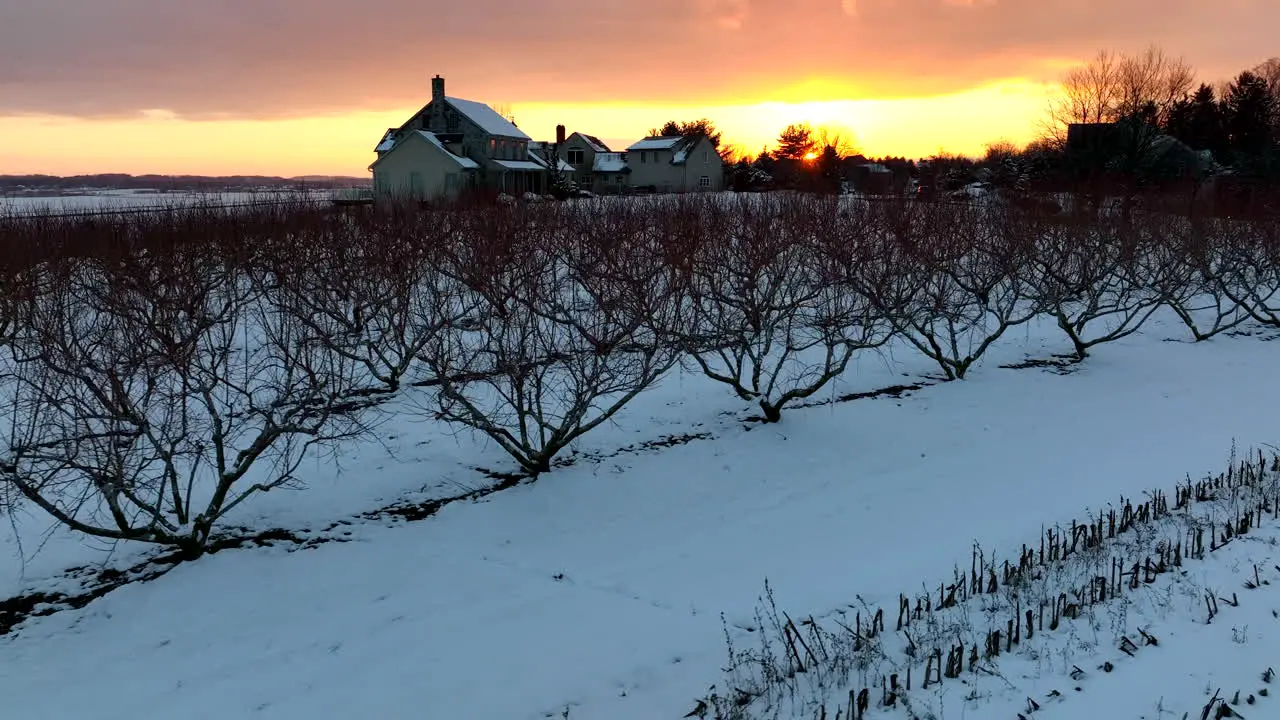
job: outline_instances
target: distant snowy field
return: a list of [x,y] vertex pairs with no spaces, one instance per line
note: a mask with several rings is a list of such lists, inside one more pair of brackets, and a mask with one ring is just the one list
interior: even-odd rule
[[[1158,315],[1138,335],[1100,347],[1071,374],[999,366],[1070,350],[1052,322],[1036,322],[1006,337],[965,381],[930,385],[902,398],[865,399],[795,410],[774,427],[746,424],[751,409],[697,374],[675,373],[579,444],[576,464],[477,503],[452,504],[427,521],[393,524],[353,518],[398,500],[448,496],[493,482],[475,469],[511,470],[501,450],[472,435],[402,416],[382,428],[379,441],[351,449],[338,465],[318,461],[308,470],[309,490],[272,492],[243,507],[234,523],[314,532],[343,519],[348,541],[290,553],[282,548],[226,551],[180,567],[154,582],[127,586],[83,608],[29,621],[0,641],[0,716],[19,718],[274,718],[677,720],[721,677],[726,655],[721,612],[730,625],[749,625],[766,577],[791,617],[820,616],[859,600],[896,608],[897,593],[948,579],[955,565],[967,566],[973,541],[1006,557],[1049,525],[1147,490],[1223,470],[1233,441],[1243,449],[1276,443],[1280,344],[1261,337],[1225,337],[1191,345],[1172,316]],[[1161,622],[1161,643],[1127,664],[1115,648],[1079,637],[1081,656],[1097,655],[1084,691],[1073,691],[1061,665],[1011,659],[994,692],[966,701],[967,687],[954,681],[937,718],[1011,720],[1052,688],[1068,694],[1027,718],[1195,718],[1213,688],[1261,683],[1256,674],[1276,665],[1280,575],[1268,568],[1273,583],[1205,627],[1177,614],[1141,619],[1153,604],[1132,606],[1135,627]],[[4,533],[0,597],[51,587],[59,569],[81,563],[126,564],[144,549],[88,544],[49,527],[35,512],[22,511]],[[823,398],[928,380],[930,362],[900,345],[861,358]],[[1231,596],[1253,565],[1280,566],[1279,533],[1270,523],[1255,538],[1228,547],[1219,558],[1187,569]],[[638,445],[687,433],[704,437],[675,447],[636,449]],[[1280,698],[1270,698],[1245,717],[1280,716]],[[1203,600],[1174,603],[1190,619]],[[873,707],[867,718],[909,716]],[[1114,675],[1094,670],[1104,659],[1116,662]]]
[[[246,192],[205,192],[129,190],[101,190],[76,194],[41,196],[0,196],[0,215],[40,212],[72,213],[197,205],[195,204],[235,205],[296,198],[299,194],[276,191]],[[323,199],[330,197],[330,190],[307,193],[310,198]]]

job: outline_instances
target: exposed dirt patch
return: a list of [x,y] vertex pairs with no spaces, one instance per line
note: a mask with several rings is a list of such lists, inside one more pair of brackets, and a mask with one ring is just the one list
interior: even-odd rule
[[[936,382],[922,382],[922,383],[894,385],[870,391],[844,394],[831,399],[798,404],[790,407],[793,409],[812,408],[870,399],[887,398],[900,399],[909,396],[913,393],[938,383]],[[748,424],[762,424],[767,421],[763,416],[753,415],[744,418],[744,422]]]
[[1029,358],[1022,362],[999,366],[1005,369],[1041,369],[1061,375],[1069,375],[1078,371],[1082,361],[1074,355],[1061,354],[1046,358]]
[[1267,342],[1271,341],[1280,340],[1280,332],[1273,328],[1265,327],[1241,330],[1229,331],[1226,335],[1233,338],[1240,337],[1256,339]]

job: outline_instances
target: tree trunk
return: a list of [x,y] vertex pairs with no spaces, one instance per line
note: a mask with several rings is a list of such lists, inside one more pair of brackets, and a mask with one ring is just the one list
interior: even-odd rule
[[759,403],[765,422],[770,424],[779,422],[781,418],[781,407],[763,399]]

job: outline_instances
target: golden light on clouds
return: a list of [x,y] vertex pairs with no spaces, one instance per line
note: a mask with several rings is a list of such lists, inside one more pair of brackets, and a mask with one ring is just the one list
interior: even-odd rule
[[275,175],[293,176],[316,174],[367,175],[365,169],[373,160],[372,150],[381,131],[402,121],[404,112],[375,112],[281,120],[251,121],[242,120],[190,121],[177,119],[166,110],[147,110],[136,118],[90,119],[43,116],[0,117],[0,173],[65,175],[119,172],[136,174]]
[[665,106],[530,104],[516,105],[513,110],[521,126],[536,137],[549,137],[557,123],[565,123],[570,131],[579,130],[618,140],[635,139],[667,120],[709,117],[723,133],[725,142],[755,153],[765,146],[774,145],[780,131],[790,123],[803,122],[836,130],[866,155],[926,157],[941,150],[969,154],[982,153],[987,142],[1002,139],[1025,143],[1037,135],[1053,87],[1023,80],[1008,80],[960,93],[931,97],[884,100],[836,100],[801,102],[776,101],[710,106],[684,105]]
[[[385,128],[398,125],[418,106],[389,110],[281,120],[181,120],[165,109],[149,109],[131,118],[90,120],[44,116],[0,117],[0,155],[3,173],[81,174],[97,172],[284,175],[335,174],[364,177],[373,158],[372,149]],[[879,100],[776,101],[710,105],[666,105],[615,103],[525,103],[512,106],[519,125],[536,139],[550,139],[557,124],[599,136],[619,149],[665,121],[710,117],[724,134],[724,142],[752,153],[774,144],[781,129],[795,121],[835,130],[865,155],[925,157],[940,151],[979,154],[987,143],[1001,138],[1023,143],[1035,136],[1051,88],[1025,80],[1009,80],[964,92],[934,97]],[[832,82],[801,83],[778,93],[783,98],[803,98],[808,93],[831,96]]]

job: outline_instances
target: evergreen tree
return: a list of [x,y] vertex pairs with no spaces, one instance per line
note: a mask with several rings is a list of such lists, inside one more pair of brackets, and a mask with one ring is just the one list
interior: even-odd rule
[[1202,83],[1193,95],[1176,103],[1170,111],[1165,130],[1169,134],[1196,150],[1211,150],[1218,159],[1223,159],[1227,148],[1227,139],[1222,108],[1212,87]]
[[813,164],[814,184],[817,192],[837,194],[840,190],[843,177],[840,154],[834,145],[826,145]]
[[650,136],[673,137],[677,136],[684,137],[699,136],[708,138],[714,147],[719,149],[722,137],[722,133],[715,127],[714,122],[705,118],[684,122],[672,120],[665,123],[661,126],[650,130]]
[[1268,150],[1274,141],[1272,124],[1276,111],[1277,99],[1273,94],[1266,80],[1253,72],[1244,71],[1229,86],[1223,104],[1226,131],[1231,151],[1237,161],[1242,157],[1257,156]]
[[813,128],[807,123],[795,123],[787,126],[781,133],[778,140],[778,147],[776,153],[777,158],[781,159],[802,160],[808,155],[815,152],[816,146]]

